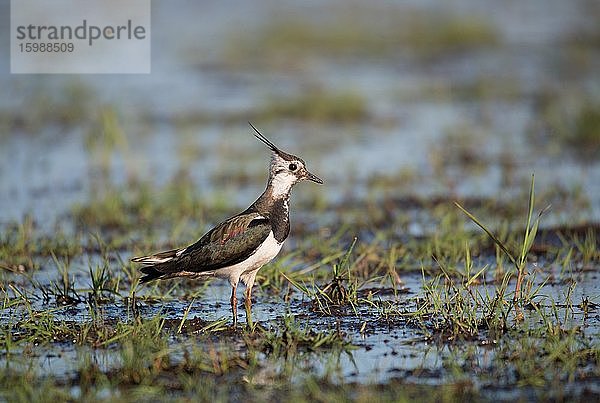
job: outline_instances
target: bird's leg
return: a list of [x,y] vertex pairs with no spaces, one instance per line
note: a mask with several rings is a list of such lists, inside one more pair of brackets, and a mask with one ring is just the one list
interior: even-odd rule
[[251,285],[246,287],[244,295],[245,295],[245,306],[247,310],[250,310],[252,306],[251,293],[252,295],[252,287]]
[[248,328],[252,330],[254,329],[251,310],[252,306],[252,290],[257,270],[252,272],[251,271],[248,275],[240,277],[246,286],[244,294],[245,298],[244,304],[245,304],[246,315],[246,319]]
[[246,312],[247,325],[252,329],[253,327],[252,319],[251,314],[252,301],[251,298],[252,288],[252,284],[250,284],[246,286],[245,293],[245,301],[244,301]]
[[236,296],[237,284],[232,286],[232,293],[230,301],[233,317],[233,327],[237,327],[237,298]]

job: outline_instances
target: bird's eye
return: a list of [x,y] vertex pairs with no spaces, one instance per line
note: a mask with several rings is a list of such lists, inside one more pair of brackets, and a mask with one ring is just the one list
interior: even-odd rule
[[290,163],[288,168],[289,168],[290,171],[295,171],[297,169],[297,165],[294,163]]

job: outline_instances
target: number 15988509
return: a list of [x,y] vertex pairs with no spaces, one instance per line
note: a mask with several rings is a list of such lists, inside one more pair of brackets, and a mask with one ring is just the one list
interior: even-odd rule
[[74,44],[71,42],[64,43],[29,42],[24,43],[19,43],[19,48],[20,52],[31,53],[41,52],[45,52],[52,53],[50,52],[61,53],[70,53],[74,51]]

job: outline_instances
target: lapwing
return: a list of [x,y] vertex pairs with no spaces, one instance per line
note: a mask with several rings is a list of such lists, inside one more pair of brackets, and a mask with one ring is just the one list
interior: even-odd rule
[[289,201],[291,189],[297,182],[305,180],[323,184],[321,179],[307,170],[304,159],[282,151],[257,130],[250,122],[255,137],[270,148],[271,156],[268,181],[265,190],[246,210],[218,224],[190,246],[131,259],[134,262],[143,264],[140,270],[145,274],[141,279],[141,283],[157,280],[179,277],[198,278],[218,278],[228,280],[232,288],[232,292],[230,300],[233,317],[233,326],[237,326],[237,287],[240,280],[245,284],[245,303],[248,324],[251,323],[252,290],[257,273],[261,267],[270,262],[280,251],[290,232],[289,209]]

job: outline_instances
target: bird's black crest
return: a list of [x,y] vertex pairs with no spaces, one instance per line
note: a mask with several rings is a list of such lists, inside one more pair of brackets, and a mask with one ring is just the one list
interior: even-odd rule
[[263,142],[264,143],[273,151],[279,153],[282,151],[277,147],[260,132],[251,122],[248,122],[249,124],[253,129],[256,133],[254,134],[256,138]]
[[281,157],[285,160],[290,161],[297,160],[301,160],[300,158],[288,153],[284,152],[276,146],[269,140],[250,122],[248,122],[255,132],[254,136],[269,147],[272,151]]

